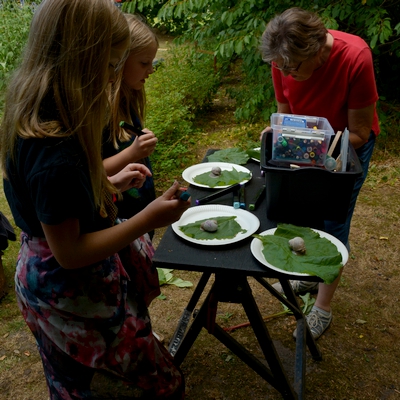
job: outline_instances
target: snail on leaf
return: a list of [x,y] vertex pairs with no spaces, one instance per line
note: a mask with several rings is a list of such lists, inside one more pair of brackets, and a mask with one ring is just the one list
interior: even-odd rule
[[297,254],[305,254],[306,250],[305,243],[302,237],[294,237],[288,241],[290,249]]
[[213,232],[217,231],[218,227],[218,223],[216,220],[212,219],[208,220],[207,220],[201,223],[200,228],[202,230],[208,232]]
[[212,167],[212,168],[211,172],[209,176],[213,178],[216,178],[220,176],[222,172],[221,168],[217,166],[216,166]]

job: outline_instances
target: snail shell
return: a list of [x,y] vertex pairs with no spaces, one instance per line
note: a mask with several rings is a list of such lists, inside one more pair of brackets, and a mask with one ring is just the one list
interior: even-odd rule
[[210,219],[212,220],[207,220],[202,223],[201,222],[200,229],[207,232],[213,232],[217,231],[218,227],[218,223],[216,220]]
[[293,251],[297,253],[304,254],[306,251],[305,243],[302,237],[295,237],[291,239],[288,241],[290,247]]
[[222,171],[220,167],[216,166],[214,166],[211,171],[210,176],[210,177],[214,177],[215,178],[219,176],[220,176]]

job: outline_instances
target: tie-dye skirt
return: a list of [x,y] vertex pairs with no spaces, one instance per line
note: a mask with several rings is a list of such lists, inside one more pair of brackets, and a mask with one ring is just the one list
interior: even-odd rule
[[[142,293],[138,294],[117,254],[101,262],[87,267],[74,270],[66,270],[58,264],[44,239],[38,238],[30,238],[23,232],[15,279],[18,303],[25,320],[36,338],[41,356],[51,399],[75,399],[116,398],[118,390],[122,391],[127,398],[164,399],[183,399],[183,376],[164,347],[153,335],[146,302]],[[149,261],[145,256],[141,268],[145,268]],[[142,244],[138,247],[146,246],[147,238],[141,238]],[[143,283],[138,282],[138,287],[144,287]]]

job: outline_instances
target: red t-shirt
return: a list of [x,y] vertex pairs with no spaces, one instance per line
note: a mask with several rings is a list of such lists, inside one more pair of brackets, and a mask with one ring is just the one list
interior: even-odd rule
[[[375,80],[371,50],[365,41],[357,36],[334,30],[329,30],[334,39],[333,45],[328,59],[319,69],[315,70],[309,80],[298,82],[290,76],[285,77],[278,69],[272,68],[272,74],[277,102],[289,104],[292,114],[326,117],[335,132],[344,130],[348,125],[348,109],[361,109],[377,102],[378,96]],[[380,131],[377,113],[375,108],[372,129],[377,136]]]

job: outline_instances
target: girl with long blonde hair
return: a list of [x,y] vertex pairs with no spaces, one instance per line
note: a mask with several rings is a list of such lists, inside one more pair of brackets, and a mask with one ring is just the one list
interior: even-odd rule
[[[115,71],[123,61],[129,44],[129,32],[125,17],[109,0],[44,0],[36,10],[22,63],[9,84],[1,131],[1,163],[4,175],[4,189],[16,224],[22,231],[15,278],[17,300],[24,318],[35,337],[42,360],[51,399],[84,399],[109,398],[93,382],[93,376],[106,374],[126,383],[129,397],[175,399],[183,398],[183,378],[166,349],[153,336],[144,294],[140,290],[127,292],[129,277],[117,253],[150,230],[175,222],[191,204],[175,198],[178,182],[138,214],[121,224],[115,224],[116,208],[112,198],[119,191],[107,178],[101,158],[102,132],[108,118],[109,84],[115,80]],[[143,183],[150,171],[143,164],[130,164],[124,169],[129,181]],[[113,385],[110,391],[116,396],[119,385]]]
[[[144,128],[146,112],[146,97],[144,85],[147,78],[154,72],[153,63],[159,45],[157,36],[141,17],[130,14],[125,14],[129,27],[131,42],[128,55],[112,87],[111,100],[111,121],[108,128],[105,132],[103,151],[104,165],[108,175],[112,175],[131,162],[141,162],[151,170],[151,165],[149,157],[153,152],[157,143],[157,138],[151,130]],[[155,197],[154,182],[150,175],[141,188],[133,188],[124,192],[122,201],[117,202],[118,214],[121,218],[128,218],[145,208]],[[132,132],[123,129],[120,125],[120,121],[125,121],[146,133],[138,137]]]

